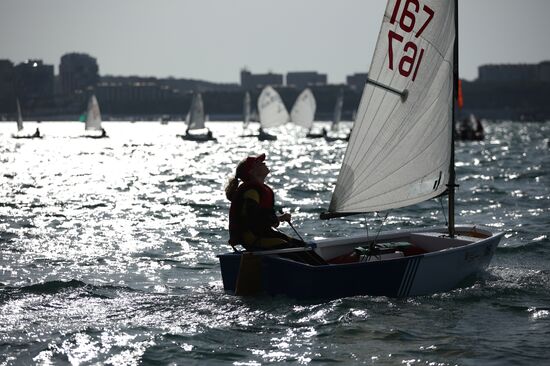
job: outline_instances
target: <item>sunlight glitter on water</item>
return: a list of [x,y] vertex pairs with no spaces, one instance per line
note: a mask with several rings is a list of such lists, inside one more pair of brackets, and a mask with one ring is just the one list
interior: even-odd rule
[[[547,140],[550,124],[488,124],[489,141],[457,144],[458,175],[461,187],[457,193],[458,222],[484,224],[507,232],[506,239],[499,248],[485,280],[444,294],[404,301],[369,296],[314,303],[298,303],[286,298],[240,298],[224,294],[216,254],[232,250],[227,244],[227,203],[222,188],[237,164],[245,155],[266,152],[272,172],[270,179],[280,205],[292,213],[296,229],[307,238],[336,236],[445,223],[446,202],[432,201],[404,209],[321,222],[317,215],[328,206],[346,144],[306,140],[292,127],[284,127],[278,142],[260,142],[253,138],[239,138],[241,124],[210,123],[219,143],[196,144],[184,142],[174,136],[184,131],[183,124],[134,123],[105,123],[110,138],[100,141],[78,138],[84,131],[81,123],[45,123],[40,127],[47,136],[39,141],[15,141],[7,138],[14,126],[0,124],[0,156],[4,170],[0,175],[0,242],[2,246],[0,315],[2,350],[21,363],[190,363],[205,359],[220,364],[301,363],[357,363],[474,364],[470,359],[490,360],[494,357],[514,357],[519,348],[523,355],[548,355],[545,347],[549,283],[548,218],[550,205]],[[499,344],[498,348],[479,340],[481,335]]]

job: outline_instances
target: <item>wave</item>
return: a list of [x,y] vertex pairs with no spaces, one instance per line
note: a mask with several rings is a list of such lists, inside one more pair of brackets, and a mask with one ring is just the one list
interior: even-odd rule
[[170,183],[175,183],[188,182],[193,180],[188,176],[177,176],[176,178],[170,179],[165,182]]
[[84,205],[79,208],[83,209],[93,209],[101,207],[107,207],[107,204],[103,203],[98,203],[94,204],[90,204]]
[[42,294],[52,294],[67,289],[81,288],[87,286],[87,283],[77,280],[73,279],[69,281],[63,281],[59,280],[49,281],[42,283],[35,284],[18,288],[22,292]]
[[54,280],[18,287],[6,286],[0,289],[0,292],[4,295],[25,294],[48,295],[56,294],[66,292],[72,292],[76,290],[84,290],[85,293],[92,297],[110,298],[109,294],[122,290],[125,292],[134,292],[139,291],[126,286],[104,285],[97,286],[89,284],[80,280],[72,279],[67,281],[59,280]]
[[514,254],[533,253],[537,253],[546,254],[550,255],[550,252],[548,248],[548,240],[541,240],[539,241],[534,241],[528,242],[522,245],[516,246],[500,246],[496,249],[498,253],[507,254]]

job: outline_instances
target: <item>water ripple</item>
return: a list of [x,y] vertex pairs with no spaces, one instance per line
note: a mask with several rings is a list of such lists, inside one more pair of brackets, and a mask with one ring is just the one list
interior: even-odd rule
[[216,255],[227,251],[227,213],[229,206],[222,191],[227,178],[244,155],[266,152],[272,173],[270,180],[280,206],[292,212],[295,228],[307,239],[395,229],[445,224],[446,203],[435,200],[389,212],[322,221],[317,216],[327,208],[347,144],[304,139],[292,126],[282,128],[278,142],[260,142],[253,138],[240,138],[240,123],[214,123],[210,126],[221,143],[195,144],[174,137],[184,130],[183,124],[133,123],[108,123],[110,140],[81,139],[82,125],[74,122],[42,123],[46,138],[38,141],[18,141],[8,138],[15,126],[0,123],[0,158],[3,170],[0,176],[0,364],[64,363],[85,364],[201,363],[247,365],[268,363],[425,364],[498,364],[504,359],[513,364],[540,364],[549,357],[550,249],[548,222],[550,211],[550,157],[548,153],[549,123],[486,123],[488,140],[481,142],[458,142],[456,147],[457,175],[460,186],[457,195],[457,222],[491,226],[507,234],[484,278],[447,293],[410,299],[361,296],[324,302],[300,302],[283,297],[240,298],[224,294]]

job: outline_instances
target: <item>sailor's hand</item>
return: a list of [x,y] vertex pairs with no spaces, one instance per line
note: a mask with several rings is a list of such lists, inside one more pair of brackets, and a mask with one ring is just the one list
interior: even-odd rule
[[282,221],[289,222],[291,221],[291,214],[289,213],[285,213],[283,214],[279,216],[278,215],[279,222],[284,222]]
[[312,241],[308,241],[310,242],[305,242],[305,243],[304,247],[307,248],[313,249],[317,248],[317,246],[316,242]]

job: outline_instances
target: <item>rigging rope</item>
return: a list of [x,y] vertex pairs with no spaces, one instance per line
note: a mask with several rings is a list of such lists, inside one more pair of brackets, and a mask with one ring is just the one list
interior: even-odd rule
[[[385,222],[391,210],[389,210],[385,215],[379,227],[375,237],[373,241],[369,244],[368,254],[365,258],[367,262],[373,255],[377,257],[380,257],[377,253],[376,244],[376,242],[380,233],[381,229]],[[368,238],[368,227],[366,224],[367,230],[367,240]],[[374,215],[379,216],[377,211]],[[365,217],[366,219],[366,214]]]

